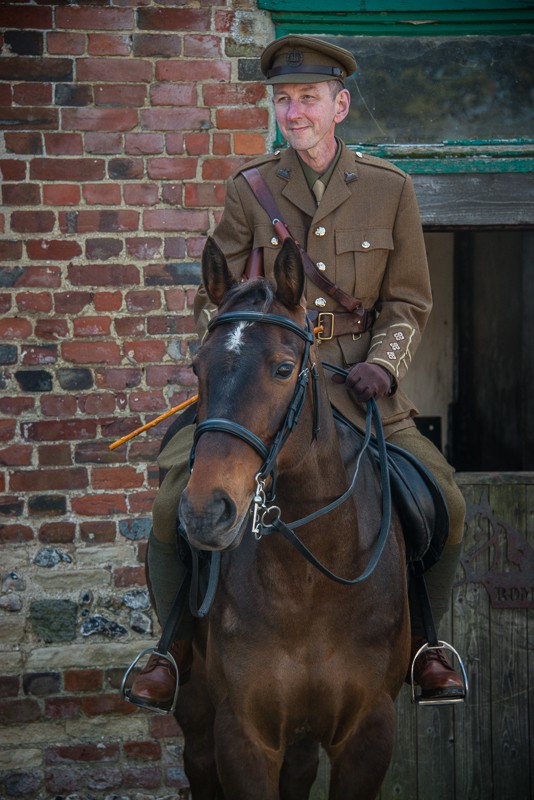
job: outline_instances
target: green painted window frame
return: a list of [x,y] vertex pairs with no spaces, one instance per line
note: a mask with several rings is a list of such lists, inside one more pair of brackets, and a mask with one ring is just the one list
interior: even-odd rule
[[[326,13],[324,0],[258,0],[258,7],[270,12],[275,26],[277,38],[290,33],[333,34],[368,36],[457,36],[534,34],[534,0],[433,0],[329,0]],[[534,140],[488,140],[483,139],[431,144],[392,145],[387,143],[373,146],[355,142],[349,146],[386,158],[411,173],[432,174],[466,172],[470,173],[525,172],[534,171]],[[275,146],[280,146],[283,142],[278,134]]]

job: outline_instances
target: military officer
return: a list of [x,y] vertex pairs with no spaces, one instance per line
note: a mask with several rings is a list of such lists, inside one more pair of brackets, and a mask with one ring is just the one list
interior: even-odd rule
[[[274,197],[284,221],[321,272],[348,294],[360,299],[367,312],[363,326],[355,327],[348,311],[307,277],[304,291],[311,318],[323,324],[321,359],[348,369],[348,378],[329,381],[330,402],[358,426],[364,426],[364,402],[371,397],[377,398],[387,439],[413,453],[432,471],[442,487],[450,517],[449,537],[440,561],[427,573],[427,584],[437,625],[448,607],[463,534],[465,504],[453,478],[453,470],[436,447],[418,431],[413,420],[417,412],[401,385],[418,345],[433,303],[419,213],[410,176],[386,161],[349,150],[335,134],[336,126],[349,114],[350,96],[343,82],[357,67],[351,52],[313,37],[290,35],[269,43],[261,58],[261,68],[271,89],[276,122],[290,147],[253,161]],[[192,426],[174,437],[160,455],[160,465],[168,471],[154,504],[148,561],[159,621],[163,625],[168,619],[177,588],[188,577],[175,548],[177,504],[188,477],[188,457],[192,439]],[[270,219],[253,194],[240,169],[229,179],[223,215],[213,234],[237,280],[241,278],[251,248],[262,248],[265,277],[273,279],[273,265],[281,246]],[[429,650],[415,662],[415,679],[425,696],[449,701],[464,696],[464,685],[441,650]],[[129,698],[143,706],[169,708],[177,678],[168,661],[154,655],[135,681]],[[191,619],[183,623],[172,651],[183,679],[189,667],[193,629]],[[199,336],[203,336],[213,311],[201,285],[194,308]],[[411,603],[412,633],[412,657],[425,641],[424,627],[415,605]]]

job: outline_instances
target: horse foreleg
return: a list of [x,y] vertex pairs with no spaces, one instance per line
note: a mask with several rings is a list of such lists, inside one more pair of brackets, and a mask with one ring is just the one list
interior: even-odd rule
[[395,725],[395,713],[393,701],[390,696],[384,696],[380,702],[374,706],[360,722],[352,737],[338,746],[328,748],[331,761],[331,775],[329,800],[375,800],[385,777],[392,755]]
[[215,737],[215,754],[219,778],[226,798],[230,800],[279,800],[279,779],[282,757],[280,752],[263,745],[258,735],[227,707],[223,705],[217,709],[214,729]]
[[308,800],[310,791],[315,779],[319,762],[319,743],[309,740],[304,740],[287,748],[280,776],[280,800]]

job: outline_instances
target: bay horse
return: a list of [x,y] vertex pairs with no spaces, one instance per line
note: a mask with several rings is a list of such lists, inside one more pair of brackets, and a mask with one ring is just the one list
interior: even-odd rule
[[[394,511],[379,559],[375,551],[382,518],[380,473],[375,461],[364,452],[358,459],[350,429],[336,425],[326,391],[326,380],[302,302],[303,270],[299,252],[291,240],[285,242],[275,262],[275,286],[262,278],[236,283],[217,244],[208,238],[202,261],[203,284],[218,312],[193,362],[200,390],[191,477],[181,499],[179,517],[191,545],[203,551],[222,551],[219,584],[211,612],[196,628],[191,679],[180,689],[177,716],[185,736],[184,764],[194,800],[306,800],[315,778],[320,745],[326,751],[331,763],[330,800],[374,800],[390,763],[394,732],[394,700],[406,677],[409,655],[409,625],[404,544],[400,522]],[[312,563],[279,532],[280,520],[287,526],[297,522],[303,549],[312,554]],[[332,580],[330,570],[348,578]],[[369,573],[365,580],[351,580],[363,572]],[[357,472],[356,491],[349,490]]]

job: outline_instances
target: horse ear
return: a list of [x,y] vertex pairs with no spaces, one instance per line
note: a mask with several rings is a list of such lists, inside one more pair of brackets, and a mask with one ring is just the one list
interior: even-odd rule
[[227,292],[237,283],[231,274],[224,254],[218,245],[212,237],[208,237],[202,255],[202,275],[203,283],[210,301],[216,305],[219,306]]
[[281,250],[276,259],[274,267],[274,272],[276,283],[276,295],[282,304],[289,308],[296,307],[300,303],[304,289],[304,276],[302,260],[298,247],[292,239],[288,238],[283,243]]

